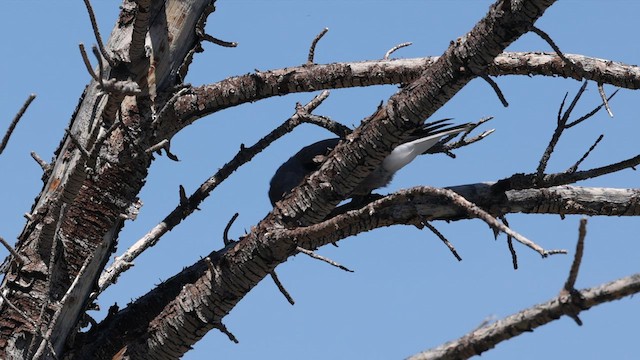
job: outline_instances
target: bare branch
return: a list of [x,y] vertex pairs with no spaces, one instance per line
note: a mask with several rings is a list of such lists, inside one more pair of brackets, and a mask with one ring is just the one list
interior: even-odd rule
[[539,36],[548,43],[560,58],[568,65],[575,68],[575,64],[568,59],[559,48],[551,38],[550,36],[540,29],[534,26],[530,30]]
[[[94,44],[92,47],[92,51],[98,62],[98,80],[101,86],[103,85],[104,77],[104,66],[103,62],[102,57],[98,49]],[[87,1],[89,0],[85,0],[83,1]]]
[[579,230],[579,235],[573,262],[570,270],[569,275],[565,284],[563,290],[569,293],[573,292],[575,290],[575,286],[584,251],[584,243],[586,235],[586,229],[587,219],[583,217],[580,221]]
[[168,139],[163,139],[163,140],[154,145],[150,147],[145,150],[145,153],[152,153],[159,150],[163,148],[170,143]]
[[577,170],[579,166],[589,155],[595,148],[603,138],[604,136],[602,133],[596,140],[593,144],[577,162],[564,172],[570,173],[574,173]]
[[0,144],[0,155],[3,152],[15,128],[29,106],[36,97],[36,94],[30,94],[10,124]]
[[[512,259],[512,263],[514,270],[518,270],[518,265],[517,254],[514,247],[513,246],[513,239],[512,237],[507,235],[507,242],[508,246]],[[504,226],[509,226],[506,216],[502,215],[498,218],[506,225]]]
[[[558,319],[563,315],[571,316],[576,310],[576,306],[572,304],[567,304],[562,294],[546,302],[521,311],[494,323],[476,330],[454,341],[449,342],[443,345],[412,356],[407,359],[412,360],[465,359],[482,353],[494,347],[498,344],[526,332],[530,332],[539,327]],[[640,292],[640,274],[636,274],[592,288],[576,291],[576,296],[580,297],[582,305],[578,310],[582,311],[604,303],[620,299]]]
[[494,191],[499,192],[503,192],[509,190],[515,190],[531,188],[545,188],[562,185],[575,183],[581,181],[609,174],[628,168],[633,169],[640,164],[640,155],[638,155],[619,162],[604,166],[587,170],[572,172],[564,172],[544,175],[540,181],[537,174],[515,174],[509,178],[503,179],[497,182],[494,187]]
[[[355,234],[375,228],[397,224],[415,224],[417,215],[420,219],[429,218],[433,214],[415,214],[405,210],[401,219],[393,214],[393,205],[415,207],[424,207],[415,196],[418,193],[435,197],[428,202],[432,204],[438,200],[444,200],[470,217],[482,220],[492,228],[513,237],[517,241],[539,253],[543,257],[555,254],[565,254],[566,250],[547,250],[498,221],[490,214],[452,190],[425,186],[401,191],[370,203],[359,209],[335,216],[317,224],[288,230],[283,230],[280,236],[290,238],[298,239],[300,246],[308,248],[321,246]],[[371,220],[375,213],[376,221]],[[411,197],[411,201],[406,200]],[[357,222],[358,226],[354,226]]]
[[[438,57],[425,58],[382,60],[358,62],[336,63],[324,65],[306,65],[260,72],[229,78],[217,83],[194,87],[170,104],[164,111],[163,122],[166,126],[158,127],[159,138],[168,138],[184,127],[205,116],[223,109],[266,98],[297,92],[306,92],[319,90],[369,86],[385,84],[406,84],[413,81],[434,64]],[[517,53],[510,52],[499,55],[485,72],[490,76],[511,75],[531,75],[559,76],[580,79],[570,67],[566,66],[556,54],[548,53]],[[564,55],[584,70],[584,78],[624,88],[636,89],[640,88],[640,67],[578,55]]]
[[557,119],[557,125],[553,135],[539,162],[536,173],[536,176],[538,181],[542,180],[548,162],[563,132],[567,127],[566,125],[570,115],[585,89],[588,83],[589,82],[585,81],[575,96],[565,113],[561,114],[565,99],[566,99],[566,95],[561,104]]
[[21,265],[25,264],[27,260],[21,255],[13,249],[13,248],[4,238],[0,236],[0,243],[9,251],[16,261],[17,262]]
[[403,42],[405,43],[401,43],[393,47],[386,52],[383,58],[384,60],[388,60],[391,54],[398,50],[399,49],[412,45],[412,42]]
[[91,77],[96,81],[101,81],[101,80],[98,76],[93,69],[93,68],[87,54],[83,43],[79,43],[79,48],[83,62],[84,63],[87,70]]
[[485,74],[479,74],[479,77],[486,81],[492,88],[498,97],[504,107],[508,107],[509,105],[504,95],[500,89],[497,83],[487,75]]
[[33,159],[37,162],[42,169],[42,170],[46,172],[50,170],[50,164],[49,164],[41,158],[38,154],[33,151],[30,154]]
[[343,138],[350,134],[352,131],[350,128],[344,125],[325,116],[321,116],[312,114],[300,114],[300,118],[301,122],[312,124],[319,126],[335,134],[339,137]]
[[295,305],[295,301],[284,287],[277,276],[274,270],[270,274],[271,277],[278,288],[279,290],[291,305]]
[[111,66],[115,66],[115,62],[111,58],[111,57],[106,50],[101,37],[98,26],[93,9],[89,0],[84,0],[85,6],[86,6],[91,23],[94,34],[99,48],[102,55],[107,61]]
[[307,255],[317,260],[319,260],[341,269],[348,272],[354,272],[354,271],[330,259],[320,255],[310,250],[298,246],[296,249],[297,251]]
[[536,251],[543,257],[555,254],[563,254],[567,252],[564,250],[546,250],[527,238],[511,229],[507,226],[499,222],[492,216],[488,213],[458,194],[448,189],[443,189],[424,187],[424,189],[435,195],[445,197],[464,210],[472,217],[476,217],[482,220],[492,228],[496,229],[515,239],[522,244]]
[[327,98],[328,92],[324,91],[302,108],[298,108],[294,115],[251,147],[246,147],[237,154],[215,174],[208,179],[192,194],[185,201],[181,201],[177,207],[158,224],[140,239],[121,256],[116,258],[114,262],[100,277],[98,294],[116,281],[120,274],[130,268],[134,259],[147,249],[155,245],[164,234],[172,229],[198,208],[199,204],[207,198],[212,191],[238,168],[249,161],[273,142],[292,130],[301,123],[299,112],[310,112],[321,104],[323,100]]
[[239,343],[238,339],[230,332],[222,322],[221,322],[214,324],[214,328],[218,329],[220,331],[228,337],[230,341],[231,341],[237,344],[238,343]]
[[219,39],[205,33],[204,32],[201,36],[202,40],[208,41],[219,46],[226,47],[237,47],[239,43],[235,42],[230,42]]
[[329,91],[325,90],[311,101],[310,103],[305,106],[296,103],[296,114],[301,122],[317,125],[330,131],[342,138],[345,137],[353,131],[346,126],[327,117],[311,114],[311,111],[315,110],[329,95]]
[[313,40],[309,50],[308,59],[306,65],[313,65],[314,63],[315,49],[317,44],[322,37],[328,32],[329,28],[324,28]]
[[454,256],[458,261],[462,261],[462,259],[457,252],[455,248],[444,235],[428,222],[424,220],[423,224],[437,236],[448,248]]
[[613,114],[609,106],[608,100],[605,92],[603,84],[599,82],[598,84],[598,88],[599,94],[600,94],[603,101],[603,103],[609,115],[609,116],[613,118]]
[[228,233],[231,227],[239,215],[240,214],[236,212],[229,221],[227,225],[225,227],[223,234],[223,242],[225,246],[226,246],[232,243],[232,242],[228,237]]
[[[566,125],[566,128],[570,128],[593,116],[594,115],[604,106],[604,103],[596,107],[588,113],[584,115],[576,120]],[[619,89],[615,89],[617,90],[612,93],[612,95],[608,97],[607,101],[611,100],[614,96],[618,93]]]

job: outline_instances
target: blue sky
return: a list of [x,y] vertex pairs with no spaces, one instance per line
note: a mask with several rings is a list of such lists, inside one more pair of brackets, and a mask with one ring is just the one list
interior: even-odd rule
[[[348,274],[298,254],[277,269],[281,280],[297,302],[291,307],[268,278],[246,296],[224,322],[241,342],[235,345],[214,329],[184,359],[230,358],[305,359],[343,358],[400,359],[465,334],[489,317],[502,317],[555,296],[565,281],[572,256],[555,256],[544,260],[528,249],[518,245],[520,268],[514,272],[503,235],[495,242],[491,231],[479,219],[433,224],[453,242],[464,261],[458,263],[433,234],[410,227],[395,227],[378,230],[341,241],[339,248],[326,247],[318,251],[356,271]],[[304,64],[310,42],[323,27],[331,29],[316,48],[316,62],[321,63],[377,59],[397,43],[412,41],[413,45],[394,54],[397,58],[440,55],[451,41],[466,33],[487,11],[490,1],[243,1],[218,0],[217,9],[208,19],[207,33],[225,40],[240,42],[235,50],[204,43],[205,52],[196,56],[186,81],[195,85],[212,83],[233,75]],[[34,150],[47,161],[56,148],[83,89],[90,80],[77,50],[77,43],[95,43],[83,3],[79,1],[46,2],[3,0],[0,23],[3,48],[0,63],[0,132],[4,130],[30,92],[39,94],[0,157],[1,236],[13,242],[21,231],[26,213],[41,187],[41,170],[28,154]],[[574,95],[581,84],[572,80],[525,76],[496,78],[511,106],[503,108],[488,84],[476,79],[434,115],[434,119],[450,116],[461,123],[495,115],[486,127],[497,131],[482,142],[458,151],[456,160],[440,155],[422,157],[401,171],[386,192],[421,184],[444,186],[497,180],[518,172],[533,172],[554,128],[558,107],[566,91]],[[222,245],[221,234],[230,216],[241,213],[229,235],[236,238],[265,216],[270,209],[267,193],[269,179],[279,164],[304,145],[330,136],[326,131],[306,125],[282,139],[231,176],[196,213],[169,234],[98,300],[104,310],[117,301],[121,306],[145,293],[149,288]],[[151,167],[147,185],[140,195],[144,205],[137,221],[129,223],[120,235],[118,255],[175,207],[180,183],[189,193],[233,156],[241,144],[252,144],[291,115],[296,102],[307,102],[316,94],[294,94],[223,111],[196,122],[174,138],[171,149],[182,161],[175,163],[162,156]],[[483,355],[483,359],[598,358],[634,359],[640,320],[637,297],[600,306],[581,315],[584,325],[580,328],[571,319],[564,319],[505,343]],[[637,64],[640,58],[636,24],[640,3],[633,1],[564,1],[552,6],[536,25],[547,32],[565,52]],[[612,102],[613,120],[602,112],[578,128],[571,129],[562,139],[549,165],[549,171],[562,171],[573,164],[602,132],[604,140],[582,166],[584,170],[638,155],[637,93],[623,89]],[[640,249],[637,232],[638,218],[590,218],[584,260],[576,287],[585,288],[639,271]],[[335,90],[316,112],[352,126],[372,111],[398,89],[394,85],[371,88]],[[579,216],[512,215],[507,217],[514,229],[546,247],[575,249]],[[585,186],[637,188],[638,172],[629,170],[579,184]],[[117,17],[118,1],[93,1],[97,17],[105,41]],[[551,51],[546,42],[528,33],[508,49],[515,51]],[[600,102],[596,87],[592,82],[574,114],[583,114]]]

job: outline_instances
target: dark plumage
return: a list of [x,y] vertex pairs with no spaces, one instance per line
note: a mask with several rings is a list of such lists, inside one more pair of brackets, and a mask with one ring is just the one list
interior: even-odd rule
[[[386,186],[392,180],[394,173],[413,160],[416,156],[424,153],[446,136],[456,134],[466,130],[470,127],[470,123],[454,126],[448,126],[451,124],[444,122],[450,119],[445,119],[426,124],[421,128],[415,131],[408,140],[394,149],[384,160],[380,167],[370,173],[351,194],[360,196],[369,194],[375,189]],[[341,138],[331,138],[314,143],[303,148],[278,168],[270,183],[269,196],[272,206],[299,185],[310,174],[318,170],[324,160],[340,142]]]

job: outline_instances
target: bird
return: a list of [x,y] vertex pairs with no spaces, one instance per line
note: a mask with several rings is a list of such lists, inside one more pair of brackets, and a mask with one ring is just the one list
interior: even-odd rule
[[[395,173],[415,159],[419,155],[425,153],[445,137],[469,130],[473,124],[469,123],[452,126],[447,121],[452,119],[444,119],[427,123],[413,132],[405,142],[395,147],[392,151],[383,161],[380,166],[368,175],[352,192],[352,197],[369,195],[373,190],[387,186],[391,181]],[[278,168],[270,181],[268,196],[273,206],[287,195],[296,187],[302,183],[307,176],[319,169],[325,159],[343,138],[331,138],[316,142],[301,149]]]

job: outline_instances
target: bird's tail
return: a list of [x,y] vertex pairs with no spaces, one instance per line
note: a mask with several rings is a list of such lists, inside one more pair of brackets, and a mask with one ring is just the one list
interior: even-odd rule
[[460,133],[469,129],[472,124],[468,123],[459,125],[451,126],[446,121],[451,119],[443,119],[435,122],[427,123],[413,134],[416,139],[409,141],[398,146],[387,156],[383,162],[384,169],[392,173],[394,173],[409,163],[419,155],[424,153],[440,141],[444,137]]

